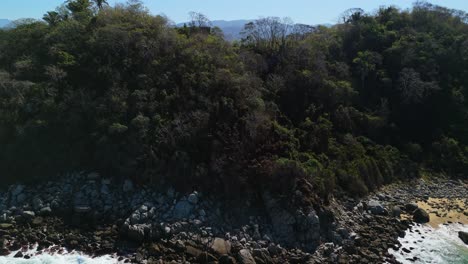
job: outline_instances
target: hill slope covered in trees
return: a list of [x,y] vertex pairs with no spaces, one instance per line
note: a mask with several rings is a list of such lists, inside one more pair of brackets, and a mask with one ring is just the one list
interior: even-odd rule
[[105,175],[116,177],[130,177],[140,183],[170,184],[181,189],[199,188],[224,193],[231,199],[246,194],[255,197],[260,190],[270,190],[280,195],[309,187],[326,198],[331,190],[338,189],[360,196],[383,184],[420,175],[422,170],[444,172],[454,176],[467,175],[468,163],[468,104],[465,98],[468,94],[468,27],[466,13],[424,3],[416,4],[410,11],[389,7],[381,8],[374,15],[353,10],[344,15],[342,24],[312,29],[294,27],[277,18],[267,18],[246,24],[243,41],[235,43],[226,42],[218,32],[203,33],[193,28],[173,28],[164,17],[150,15],[138,1],[112,7],[94,7],[89,0],[73,0],[58,12],[48,12],[42,21],[24,23],[11,30],[0,30],[0,169],[4,182],[35,180],[75,170],[96,170]]

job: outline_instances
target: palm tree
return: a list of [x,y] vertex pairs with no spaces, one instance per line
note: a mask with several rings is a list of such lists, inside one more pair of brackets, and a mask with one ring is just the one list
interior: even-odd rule
[[49,11],[43,16],[43,20],[47,22],[50,26],[55,26],[60,20],[61,19],[59,13],[54,11]]

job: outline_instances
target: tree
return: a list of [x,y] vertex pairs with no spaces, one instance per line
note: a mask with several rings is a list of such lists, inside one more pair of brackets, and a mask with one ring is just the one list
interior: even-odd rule
[[364,13],[364,10],[360,8],[350,8],[345,11],[340,15],[340,19],[339,19],[341,23],[349,23],[353,21],[357,21]]
[[375,71],[376,70],[378,65],[382,64],[382,59],[381,55],[375,52],[368,51],[360,52],[362,51],[358,52],[357,56],[353,61],[360,75],[361,83],[361,88],[364,89],[365,84],[365,80],[369,75],[370,73]]
[[54,26],[58,24],[61,20],[61,18],[58,12],[54,11],[49,11],[43,16],[43,20],[45,20],[50,26]]
[[419,103],[423,101],[425,97],[427,97],[431,92],[439,89],[435,83],[431,82],[426,82],[422,81],[418,72],[411,68],[404,68],[401,72],[398,81],[398,88],[401,93],[402,98],[405,103]]
[[93,0],[100,11],[102,9],[104,5],[108,5],[108,4],[107,0]]
[[92,5],[90,1],[91,0],[68,0],[66,6],[71,12],[75,18],[80,18],[87,15],[86,13],[90,13],[91,11],[90,9]]
[[200,27],[198,28],[205,27],[210,27],[212,24],[208,17],[201,13],[195,12],[191,11],[193,12],[189,12],[190,20],[189,25],[192,27]]
[[293,32],[293,21],[289,18],[267,17],[250,22],[245,25],[244,30],[240,33],[243,37],[243,42],[248,45],[252,45],[262,49],[277,51],[286,47],[287,41],[287,36]]

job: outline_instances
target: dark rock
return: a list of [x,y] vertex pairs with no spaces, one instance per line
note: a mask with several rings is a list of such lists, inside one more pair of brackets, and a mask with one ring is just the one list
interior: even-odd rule
[[197,204],[199,199],[198,194],[199,193],[195,192],[189,195],[187,201],[194,205],[196,205]]
[[180,201],[175,205],[174,209],[173,216],[178,219],[188,218],[190,215],[193,209],[193,205],[187,201]]
[[428,214],[425,210],[421,208],[417,208],[413,213],[413,221],[415,221],[417,223],[426,223],[430,221],[430,218]]
[[460,231],[458,234],[459,238],[466,244],[468,245],[468,232],[466,232]]
[[128,180],[125,180],[125,181],[122,188],[124,192],[129,192],[133,191],[133,187],[134,189],[132,181]]
[[405,210],[410,213],[412,213],[417,209],[419,208],[417,204],[415,203],[409,203],[405,205]]
[[14,256],[14,258],[23,258],[23,253],[20,251],[18,251]]
[[337,232],[342,238],[347,239],[351,236],[350,235],[347,229],[343,228],[339,228],[336,230]]
[[222,256],[219,260],[219,264],[237,264],[237,261],[233,257],[226,255]]
[[52,214],[52,209],[49,207],[45,207],[41,209],[40,210],[39,215],[44,216],[48,216]]
[[213,256],[213,255],[206,252],[202,252],[197,258],[197,263],[204,264],[205,264],[217,261],[217,258]]
[[283,249],[281,247],[274,244],[270,244],[268,247],[268,250],[269,252],[272,256],[279,255],[282,253]]
[[0,256],[6,256],[10,254],[10,251],[6,248],[0,248]]
[[252,253],[252,254],[254,258],[257,263],[273,263],[273,261],[269,254],[268,250],[266,249],[254,249]]
[[145,226],[143,225],[129,225],[127,229],[127,237],[131,240],[137,242],[143,242],[145,238]]
[[159,245],[154,243],[150,245],[148,249],[148,253],[152,256],[159,256],[161,253],[161,249]]

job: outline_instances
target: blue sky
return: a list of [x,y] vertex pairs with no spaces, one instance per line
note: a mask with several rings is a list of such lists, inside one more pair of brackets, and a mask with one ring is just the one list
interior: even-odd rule
[[[270,16],[291,17],[295,22],[308,24],[331,23],[335,23],[340,13],[349,8],[360,7],[367,11],[374,11],[380,6],[396,5],[402,8],[409,8],[414,1],[412,0],[227,0],[142,0],[153,14],[165,14],[172,20],[176,22],[188,21],[188,12],[193,11],[200,12],[206,15],[212,20],[254,19],[260,17]],[[21,18],[41,18],[43,14],[47,11],[53,10],[57,6],[64,2],[64,0],[0,0],[0,18],[4,18],[13,20]],[[468,11],[468,0],[430,0],[431,3],[461,10]],[[111,4],[125,0],[107,0]]]

